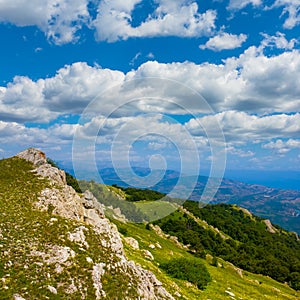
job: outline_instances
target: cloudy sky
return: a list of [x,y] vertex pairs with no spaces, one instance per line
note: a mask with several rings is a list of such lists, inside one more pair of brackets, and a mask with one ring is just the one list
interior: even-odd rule
[[31,146],[40,148],[57,161],[71,161],[73,152],[74,158],[89,167],[94,158],[104,166],[108,166],[111,160],[120,166],[126,166],[129,158],[131,165],[176,169],[182,168],[187,172],[195,172],[199,166],[206,169],[215,163],[223,169],[227,151],[226,169],[253,170],[299,170],[300,156],[300,0],[209,0],[205,1],[183,0],[30,0],[0,0],[0,34],[1,40],[0,73],[0,154],[4,157],[10,156],[23,149]]

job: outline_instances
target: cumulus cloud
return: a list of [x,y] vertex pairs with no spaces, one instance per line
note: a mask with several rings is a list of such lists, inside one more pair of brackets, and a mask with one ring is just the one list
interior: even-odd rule
[[290,139],[289,139],[286,141],[284,141],[280,139],[277,139],[279,140],[269,142],[269,143],[263,145],[262,147],[265,149],[270,149],[274,151],[279,154],[284,154],[294,149],[300,149],[300,140]]
[[254,6],[258,6],[262,4],[262,1],[260,0],[230,0],[228,7],[229,9],[234,10],[242,9],[243,8],[250,4],[252,4]]
[[44,88],[44,80],[41,79],[36,82],[33,81],[27,77],[22,77],[18,76],[14,78],[13,82],[9,83],[6,88],[2,87],[0,90],[0,116],[1,120],[6,120],[20,122],[41,121],[43,120],[47,122],[52,118],[57,116],[56,114],[52,114],[47,108],[44,104],[44,98],[42,92]]
[[244,144],[250,141],[253,142],[259,142],[277,138],[295,138],[299,136],[300,132],[300,115],[299,113],[291,115],[285,114],[266,116],[261,116],[251,115],[244,112],[230,111],[219,113],[213,116],[207,116],[197,119],[199,120],[192,119],[185,125],[193,135],[198,135],[202,136],[204,134],[203,130],[198,124],[202,124],[206,127],[213,128],[217,119],[224,133],[227,143]]
[[292,112],[299,111],[300,107],[299,88],[298,72],[299,72],[298,66],[300,66],[300,53],[296,50],[289,52],[285,52],[277,56],[268,57],[264,55],[260,49],[255,47],[250,47],[237,59],[228,59],[226,65],[235,64],[235,68],[241,68],[239,71],[239,77],[243,82],[243,91],[235,97],[229,96],[225,107],[231,107],[238,110],[249,111],[254,111],[267,113],[278,112]]
[[97,67],[93,67],[89,66],[85,63],[80,62],[65,66],[64,68],[60,69],[54,77],[45,79],[43,92],[44,102],[48,109],[55,112],[66,113],[81,113],[88,103],[93,100],[96,96],[117,85],[120,85],[124,80],[125,75],[121,72],[108,69],[104,69]]
[[87,6],[89,1],[87,0],[30,0],[32,1],[21,0],[15,1],[5,0],[0,1],[0,22],[7,22],[12,23],[18,26],[36,26],[40,28],[40,30],[44,32],[48,39],[57,44],[62,44],[76,41],[77,39],[76,34],[78,30],[82,28],[83,24],[87,23],[89,18],[89,14]]
[[98,10],[97,18],[93,21],[93,25],[96,30],[96,36],[98,40],[105,40],[109,42],[113,42],[119,40],[125,40],[131,37],[175,36],[186,37],[196,37],[210,35],[215,28],[216,12],[213,10],[208,10],[201,14],[198,11],[198,6],[196,2],[188,2],[184,0],[177,1],[167,0],[156,0],[158,6],[152,14],[147,17],[142,23],[137,26],[132,25],[133,12],[136,5],[141,3],[141,0],[122,1],[117,0],[111,1],[101,1]]
[[[131,37],[176,36],[185,37],[196,37],[210,35],[215,28],[216,12],[213,10],[208,10],[203,13],[198,13],[198,3],[184,0],[177,1],[167,0],[156,0],[157,6],[153,12],[149,12],[148,16],[142,23],[137,26],[132,24],[134,11],[137,5],[142,3],[142,0],[132,0],[128,1],[114,0],[108,1],[72,0],[33,0],[29,1],[21,0],[16,1],[2,0],[0,3],[0,22],[6,22],[14,24],[18,26],[36,26],[45,34],[48,39],[56,44],[63,44],[72,42],[76,42],[79,38],[78,33],[83,26],[95,30],[97,39],[112,42],[119,40],[125,40]],[[88,6],[92,3],[98,7],[95,18],[90,14]]]
[[290,50],[294,49],[296,43],[297,45],[298,41],[298,40],[294,38],[290,40],[287,40],[284,33],[278,32],[277,32],[275,36],[271,36],[267,34],[263,33],[262,32],[262,37],[263,35],[264,39],[261,44],[263,48],[268,47],[274,47],[278,49]]
[[249,150],[245,151],[241,149],[231,146],[230,146],[226,148],[227,152],[228,153],[229,153],[233,155],[236,155],[243,158],[247,157],[251,157],[255,155],[255,153],[253,151]]
[[215,51],[227,50],[232,49],[239,48],[246,41],[247,37],[245,34],[241,34],[237,35],[226,33],[221,33],[209,39],[204,45],[200,45],[199,48],[204,50],[205,49],[209,49]]
[[300,4],[299,0],[276,0],[273,6],[271,7],[283,7],[282,17],[284,15],[288,15],[284,23],[284,28],[291,29],[300,24]]
[[46,123],[60,115],[69,114],[80,114],[87,105],[98,95],[109,89],[116,85],[120,85],[124,80],[125,75],[121,72],[89,66],[85,63],[74,63],[58,70],[57,74],[53,77],[44,79],[40,79],[34,82],[30,78],[17,76],[14,80],[5,87],[0,87],[0,118],[3,120],[8,120],[22,123],[27,122]]
[[115,117],[132,116],[143,113],[167,113],[171,111],[175,114],[200,113],[209,113],[233,110],[258,114],[295,112],[300,110],[300,53],[297,49],[271,57],[265,56],[261,48],[251,47],[238,57],[233,57],[226,60],[221,64],[197,64],[189,62],[164,64],[153,61],[145,63],[135,70],[125,73],[118,71],[89,66],[85,63],[79,62],[60,69],[54,77],[33,81],[27,77],[17,77],[5,87],[0,87],[0,116],[2,120],[20,122],[35,122],[46,123],[60,115],[69,114],[80,114],[93,101],[90,111],[94,111],[103,116],[111,114]]
[[[148,144],[148,148],[155,149],[162,148],[173,143],[182,150],[190,150],[195,148],[196,143],[194,140],[193,136],[184,125],[177,122],[170,123],[170,120],[165,120],[162,114],[146,114],[144,115],[127,117],[111,118],[95,117],[83,124],[76,127],[72,125],[73,130],[77,130],[77,136],[81,139],[93,139],[98,143],[110,143],[113,141],[116,147],[121,151],[121,149],[129,150],[134,142],[137,140],[143,141]],[[198,139],[197,145],[207,146],[206,138]],[[59,132],[64,132],[63,126],[58,126]],[[200,144],[200,140],[202,140],[203,144]],[[52,132],[55,132],[52,127]]]

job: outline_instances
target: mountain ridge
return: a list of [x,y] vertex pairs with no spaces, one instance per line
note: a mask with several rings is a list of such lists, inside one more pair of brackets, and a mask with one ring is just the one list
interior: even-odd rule
[[[253,213],[263,218],[270,219],[272,223],[280,225],[290,231],[293,231],[300,235],[300,191],[292,190],[287,190],[269,187],[258,184],[251,184],[225,178],[221,182],[220,186],[214,198],[208,203],[221,203],[236,204],[249,210]],[[196,176],[196,186],[191,188],[191,182],[195,181],[195,176],[184,176],[184,181],[188,192],[192,190],[189,200],[199,201],[203,192],[206,182],[207,184],[208,176]],[[167,194],[175,187],[180,174],[176,171],[168,170],[162,179],[155,185],[148,188]],[[99,170],[101,178],[105,184],[111,185],[116,184],[126,187],[131,186],[123,181],[113,168],[107,168]],[[147,168],[133,168],[141,178],[140,180],[143,186],[145,183],[143,177],[152,171]],[[131,171],[125,169],[121,169],[123,177],[130,182]],[[139,186],[139,182],[135,181],[135,186]],[[158,174],[162,174],[158,170]]]
[[[48,164],[44,153],[38,150],[30,148],[20,153],[9,161],[9,165],[24,165],[28,171],[28,175],[32,180],[35,176],[38,181],[42,179],[46,186],[36,196],[36,200],[30,204],[38,209],[37,214],[48,213],[45,217],[47,231],[58,221],[57,216],[61,217],[60,222],[65,219],[66,227],[69,222],[71,229],[58,238],[58,245],[56,242],[34,245],[34,239],[29,239],[25,265],[35,259],[39,262],[41,270],[35,269],[38,274],[46,279],[38,283],[40,291],[39,297],[36,291],[31,288],[30,292],[16,289],[12,290],[7,279],[3,280],[6,300],[11,296],[21,299],[43,298],[48,294],[54,296],[85,299],[94,298],[94,299],[113,298],[115,294],[125,299],[131,299],[140,297],[144,299],[175,299],[163,287],[154,274],[131,261],[126,258],[123,247],[122,240],[116,226],[105,217],[104,208],[91,193],[87,191],[79,196],[72,187],[67,185],[64,171],[58,169]],[[18,281],[12,274],[19,258],[4,263],[1,273],[6,273],[5,278],[9,277]],[[103,282],[105,277],[111,281],[119,280],[119,291],[109,290]],[[85,274],[89,280],[75,276],[75,270],[82,273],[81,277]],[[31,220],[33,226],[38,229],[42,229],[39,223]],[[44,269],[54,268],[50,273],[43,273]],[[91,238],[99,241],[95,246],[91,242]],[[85,268],[76,269],[81,265],[85,265]],[[15,175],[20,180],[17,169]],[[21,161],[29,162],[28,166]],[[2,226],[7,230],[5,222]],[[53,283],[47,285],[46,281]],[[73,275],[69,275],[72,269]],[[63,276],[65,280],[59,280]],[[52,277],[57,277],[55,281]],[[71,284],[67,285],[68,280]],[[94,256],[90,256],[94,252]]]

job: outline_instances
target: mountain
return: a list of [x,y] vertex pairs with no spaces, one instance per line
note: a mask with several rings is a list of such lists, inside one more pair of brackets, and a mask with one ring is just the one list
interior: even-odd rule
[[[256,184],[249,184],[224,178],[221,182],[218,191],[210,203],[221,203],[236,204],[249,210],[260,217],[270,219],[272,223],[280,225],[290,231],[297,232],[300,236],[300,191],[279,189]],[[188,194],[191,189],[192,193],[189,198],[191,200],[199,201],[208,179],[206,176],[199,176],[196,178],[193,176],[185,176],[180,180],[185,183],[180,186],[180,192],[177,196]],[[119,176],[113,168],[106,168],[99,171],[104,183],[109,185],[116,184],[127,187],[131,179],[131,172],[125,169],[121,169],[121,173]],[[170,193],[176,185],[179,178],[179,173],[168,169],[160,181],[156,184],[148,188],[167,194]],[[152,170],[145,168],[133,168],[137,175],[142,177],[149,174]],[[135,186],[144,185],[146,181],[141,178],[140,182],[136,181],[134,183]],[[153,178],[158,177],[161,173],[159,170],[154,170]],[[197,182],[192,191],[193,182]]]
[[[9,159],[0,160],[0,249],[1,253],[0,266],[0,299],[26,300],[31,299],[193,299],[288,299],[295,300],[300,298],[299,290],[299,243],[297,236],[256,217],[241,209],[230,205],[223,207],[216,205],[199,210],[196,202],[186,202],[197,207],[183,207],[171,202],[162,202],[156,199],[157,193],[143,190],[121,189],[115,186],[105,186],[92,181],[84,183],[89,189],[76,192],[72,186],[77,187],[75,178],[66,177],[65,172],[48,163],[45,154],[35,149],[28,149]],[[235,264],[229,256],[227,261],[221,252],[217,254],[215,248],[222,244],[234,247],[237,252],[249,245],[245,243],[245,233],[259,255],[264,255],[259,244],[252,243],[254,237],[263,238],[266,247],[272,247],[271,239],[276,242],[277,260],[272,260],[272,251],[265,257],[252,257],[251,263],[255,264],[267,260],[271,271],[275,266],[282,276],[275,280],[267,276],[252,273],[236,265],[246,261],[242,256],[236,256]],[[139,210],[139,205],[144,199],[151,204],[157,204],[156,211],[161,212],[164,204],[175,206],[176,210],[167,217],[150,223],[145,221],[149,213],[157,212]],[[187,241],[199,241],[199,237],[204,240],[205,235],[208,244],[201,248]],[[131,214],[141,214],[139,223],[129,222],[127,218]],[[285,254],[293,270],[285,274],[287,264],[284,260]],[[174,223],[169,233],[164,224],[170,220]],[[180,237],[178,233],[182,232],[180,224],[184,224],[184,233]],[[211,225],[211,219],[219,223]],[[231,224],[231,229],[226,227],[226,223]],[[242,238],[238,235],[242,231]],[[294,249],[293,256],[290,249]]]
[[10,159],[0,161],[1,172],[0,176],[1,190],[0,206],[1,222],[0,232],[1,240],[1,252],[0,275],[1,279],[0,299],[139,299],[175,299],[163,287],[154,274],[131,261],[126,258],[121,236],[116,227],[105,216],[104,208],[91,193],[87,191],[83,194],[78,194],[71,186],[67,185],[65,172],[54,167],[47,163],[45,154],[35,149],[29,149]]

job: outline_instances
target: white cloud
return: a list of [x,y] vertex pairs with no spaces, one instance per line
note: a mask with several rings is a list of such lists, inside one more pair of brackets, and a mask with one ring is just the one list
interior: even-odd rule
[[[99,40],[105,40],[112,42],[119,40],[125,40],[131,37],[176,36],[185,37],[196,37],[210,35],[215,28],[216,12],[213,10],[208,10],[203,13],[198,13],[198,6],[196,2],[181,0],[176,1],[170,0],[156,0],[157,7],[154,11],[149,13],[148,17],[138,26],[132,25],[133,12],[137,4],[141,4],[142,0],[129,0],[125,1],[117,0],[104,1],[78,0],[33,0],[29,1],[23,0],[9,1],[11,0],[2,0],[0,3],[0,22],[6,22],[14,24],[18,26],[36,26],[43,31],[48,39],[56,44],[63,44],[72,42],[76,42],[79,38],[78,33],[83,26],[96,30],[96,38]],[[94,21],[88,9],[90,2],[98,6],[99,4]]]
[[36,53],[40,52],[44,49],[40,47],[36,47],[38,48],[35,48],[34,52],[35,50],[35,54]]
[[17,122],[40,121],[44,120],[46,122],[52,118],[55,118],[57,115],[50,112],[44,104],[44,100],[42,92],[44,88],[44,80],[41,79],[36,82],[33,81],[27,77],[18,76],[14,78],[13,82],[9,83],[6,88],[2,87],[0,90],[0,119],[3,120],[15,121]]
[[237,35],[226,33],[223,32],[209,39],[204,45],[200,45],[199,48],[202,49],[210,49],[214,51],[218,51],[232,49],[239,48],[246,41],[247,37],[245,34],[241,34]]
[[8,0],[2,0],[0,3],[0,22],[7,22],[12,23],[18,26],[37,26],[44,32],[48,39],[57,44],[62,44],[76,41],[77,39],[76,34],[83,24],[87,23],[89,18],[89,13],[87,8],[88,0],[32,0],[28,1],[24,0],[18,0],[14,1]]
[[149,54],[148,52],[147,58],[151,59],[151,60],[155,58],[155,56],[151,51]]
[[285,21],[283,26],[285,27],[283,28],[291,29],[300,24],[300,1],[298,0],[276,0],[273,6],[271,7],[282,7],[283,5],[283,9],[282,16],[287,14],[288,16]]
[[299,51],[295,50],[289,52],[285,52],[277,56],[268,57],[263,54],[260,48],[250,47],[237,59],[228,59],[225,64],[229,66],[232,62],[236,69],[240,68],[238,77],[242,80],[243,84],[242,92],[233,97],[233,94],[227,98],[225,107],[230,107],[239,110],[248,111],[253,111],[266,113],[279,112],[292,112],[299,111],[300,107],[300,100],[299,96],[300,90],[300,80],[298,76],[300,69],[300,55]]
[[188,2],[184,0],[175,1],[171,0],[157,0],[158,6],[153,13],[138,26],[132,26],[132,14],[134,9],[137,4],[141,3],[141,0],[133,0],[127,1],[114,0],[110,1],[101,1],[99,6],[97,18],[92,23],[97,32],[96,37],[99,40],[105,40],[109,42],[113,42],[119,40],[125,40],[131,37],[175,36],[186,37],[196,37],[210,35],[215,28],[216,12],[213,10],[208,10],[203,14],[198,13],[198,6],[196,2]]
[[294,38],[289,41],[286,38],[284,33],[278,32],[277,32],[275,36],[271,36],[267,34],[262,33],[262,35],[264,38],[264,39],[261,44],[263,48],[268,47],[276,47],[277,49],[292,50],[295,46],[296,43],[298,43],[298,40]]
[[59,70],[55,76],[44,80],[44,90],[43,88],[44,101],[49,110],[56,112],[67,113],[81,113],[88,103],[94,99],[97,95],[102,93],[108,89],[112,89],[113,86],[121,84],[124,80],[125,75],[121,72],[108,69],[104,69],[89,66],[85,63],[75,63]]
[[198,135],[200,136],[204,135],[203,129],[198,124],[202,124],[207,128],[214,128],[217,120],[222,128],[227,143],[244,144],[249,142],[256,143],[276,138],[297,138],[300,133],[300,115],[299,113],[291,115],[285,114],[258,117],[254,115],[250,115],[244,112],[230,111],[219,113],[213,116],[207,116],[197,119],[199,120],[191,119],[186,125],[187,129],[194,135]]
[[136,53],[136,54],[131,60],[129,63],[129,65],[134,66],[134,65],[136,61],[142,54],[143,53],[140,52]]
[[36,122],[45,123],[56,118],[60,114],[68,114],[81,113],[88,103],[101,92],[123,82],[125,75],[121,72],[104,69],[90,67],[85,63],[76,63],[70,66],[66,66],[58,71],[54,77],[45,79],[40,79],[35,82],[27,77],[15,77],[12,83],[10,83],[5,87],[0,87],[0,119],[20,122]]
[[237,155],[237,156],[245,158],[246,157],[252,157],[256,154],[252,151],[248,150],[245,151],[241,149],[233,147],[234,146],[230,146],[226,148],[227,152],[228,153],[229,153],[233,155]]
[[164,113],[185,114],[188,110],[194,113],[204,113],[211,112],[209,106],[216,112],[233,110],[264,115],[268,113],[286,113],[300,111],[300,54],[298,50],[289,51],[276,56],[269,57],[265,56],[261,48],[251,47],[238,57],[229,58],[219,65],[206,63],[198,65],[190,62],[165,64],[152,61],[143,64],[137,70],[133,70],[125,74],[123,72],[89,66],[85,63],[80,62],[68,65],[58,71],[54,77],[33,81],[27,77],[17,77],[5,87],[0,87],[0,120],[20,122],[35,122],[46,123],[60,115],[71,114],[80,114],[94,98],[94,108],[97,113],[102,116],[114,111],[117,117],[134,115],[151,112]]
[[252,4],[254,6],[258,6],[262,4],[262,1],[260,0],[230,0],[230,2],[228,8],[234,10],[242,9],[243,8],[250,4]]
[[284,141],[280,139],[277,139],[279,140],[269,142],[269,143],[263,145],[262,147],[266,149],[270,149],[273,150],[279,154],[284,154],[294,149],[300,149],[300,140],[290,139],[286,141]]

